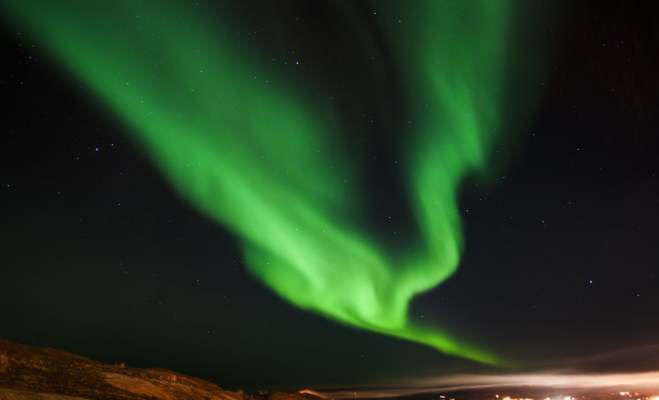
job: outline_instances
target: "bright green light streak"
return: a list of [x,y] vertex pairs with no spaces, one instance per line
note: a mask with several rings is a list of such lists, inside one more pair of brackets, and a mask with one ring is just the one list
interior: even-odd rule
[[[416,141],[407,149],[411,192],[423,238],[422,250],[410,249],[408,262],[397,265],[347,217],[358,209],[357,189],[350,182],[356,173],[337,142],[330,108],[311,105],[271,71],[250,61],[224,30],[207,19],[202,9],[183,1],[118,0],[101,4],[89,1],[15,0],[3,2],[11,17],[37,37],[54,56],[124,121],[132,135],[143,145],[180,194],[207,215],[241,237],[247,264],[251,272],[292,304],[349,325],[429,345],[443,352],[487,363],[501,362],[489,353],[459,341],[435,328],[420,327],[408,319],[408,308],[413,296],[446,280],[457,268],[461,249],[461,234],[456,199],[459,183],[467,171],[482,167],[492,134],[497,126],[503,38],[507,13],[505,1],[427,1],[401,2],[383,22],[397,44],[413,95],[417,121],[415,128]],[[399,21],[392,15],[409,13],[410,20]]]
[[[486,166],[487,156],[499,129],[503,88],[506,32],[511,5],[508,0],[429,0],[425,1],[391,2],[399,8],[390,10],[384,19],[392,40],[396,45],[407,79],[414,117],[412,121],[416,135],[407,147],[409,184],[418,220],[425,242],[425,249],[413,251],[411,257],[417,261],[417,267],[407,269],[410,291],[415,293],[427,290],[451,276],[458,266],[462,247],[462,237],[457,196],[462,179],[470,172],[482,172]],[[408,141],[406,131],[400,134]]]

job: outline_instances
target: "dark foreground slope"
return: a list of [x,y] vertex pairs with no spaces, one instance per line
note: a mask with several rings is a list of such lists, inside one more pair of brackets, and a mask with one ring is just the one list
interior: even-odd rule
[[212,383],[166,370],[129,368],[122,364],[110,365],[59,350],[28,346],[6,341],[0,340],[0,400],[69,400],[82,399],[109,400],[282,400],[308,400],[317,398],[308,394],[290,393],[276,393],[255,396],[243,393],[225,390]]

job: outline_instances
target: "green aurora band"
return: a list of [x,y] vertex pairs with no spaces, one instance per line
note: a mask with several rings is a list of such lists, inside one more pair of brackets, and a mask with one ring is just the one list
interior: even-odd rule
[[503,364],[502,360],[486,351],[462,342],[438,328],[411,322],[407,311],[414,296],[432,288],[449,278],[458,266],[462,249],[462,235],[456,198],[461,181],[467,173],[482,171],[499,123],[503,75],[504,45],[510,11],[509,0],[432,1],[422,0],[378,3],[378,18],[383,29],[389,33],[412,98],[413,130],[400,135],[414,139],[403,144],[411,199],[422,239],[399,251],[406,256],[394,259],[348,216],[360,213],[359,188],[353,183],[359,172],[338,139],[336,119],[330,106],[308,101],[293,84],[254,60],[208,12],[185,1],[114,0],[108,8],[87,0],[8,0],[2,6],[9,19],[29,33],[126,124],[127,130],[147,151],[181,196],[207,215],[240,237],[249,271],[290,303],[344,324],[432,346],[442,352],[489,364]]

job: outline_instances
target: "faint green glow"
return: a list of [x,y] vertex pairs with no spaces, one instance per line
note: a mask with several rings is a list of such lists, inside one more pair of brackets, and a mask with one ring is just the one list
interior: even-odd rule
[[349,325],[429,345],[441,351],[486,363],[501,363],[492,354],[454,338],[436,328],[418,326],[407,315],[412,297],[445,281],[458,266],[462,244],[456,196],[462,177],[471,170],[481,168],[498,122],[505,27],[508,13],[506,0],[434,1],[419,0],[396,3],[379,11],[382,26],[390,33],[408,84],[415,119],[409,131],[400,136],[413,139],[405,143],[411,200],[415,207],[422,239],[415,247],[403,250],[408,260],[396,261],[349,218],[363,205],[352,179],[357,173],[336,138],[331,107],[307,101],[289,84],[266,66],[254,62],[218,22],[208,18],[208,13],[186,1],[117,0],[100,7],[92,1],[14,0],[2,2],[8,16],[30,33],[123,121],[181,195],[192,204],[241,238],[249,270],[285,299],[299,307]]

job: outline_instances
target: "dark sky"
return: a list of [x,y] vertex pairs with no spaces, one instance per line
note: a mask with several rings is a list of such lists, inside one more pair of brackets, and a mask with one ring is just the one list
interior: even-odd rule
[[[356,383],[452,371],[477,371],[483,367],[440,354],[426,347],[342,326],[290,306],[246,273],[237,239],[184,202],[125,133],[125,127],[44,54],[37,45],[14,27],[3,26],[1,40],[0,86],[5,105],[0,143],[0,219],[2,223],[0,261],[0,337],[21,342],[61,348],[106,361],[123,361],[136,366],[158,366],[209,379],[223,386],[249,388]],[[461,267],[453,279],[415,300],[414,311],[533,369],[617,350],[657,344],[659,326],[659,33],[649,1],[599,1],[543,2],[520,11],[516,22],[526,50],[511,62],[511,90],[524,89],[533,100],[526,113],[495,151],[498,178],[488,183],[468,178],[460,197],[467,244]],[[255,42],[262,55],[304,60],[300,74],[334,90],[347,127],[344,139],[373,157],[370,168],[373,226],[379,228],[378,215],[393,215],[394,225],[408,230],[409,210],[393,161],[394,143],[387,137],[405,121],[406,103],[384,35],[371,19],[367,1],[341,7],[331,2],[299,2],[225,2],[238,30],[261,32]],[[385,82],[371,77],[361,43],[350,38],[368,31],[377,45],[378,66],[387,72]],[[533,64],[538,73],[515,75]],[[641,368],[633,361],[619,367]]]

